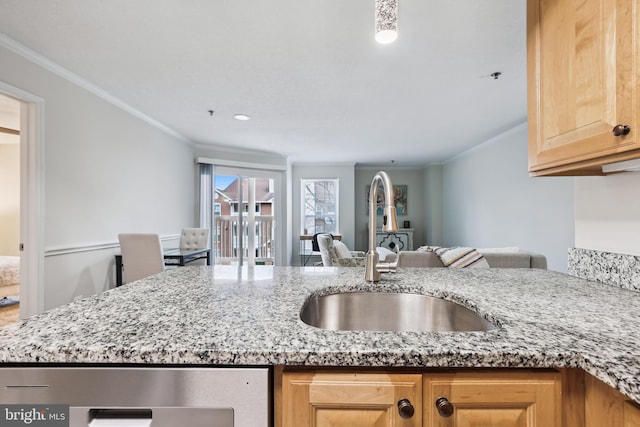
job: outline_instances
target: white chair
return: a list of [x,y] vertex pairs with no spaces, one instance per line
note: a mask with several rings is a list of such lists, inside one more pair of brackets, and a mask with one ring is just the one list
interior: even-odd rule
[[[193,250],[209,248],[209,244],[210,228],[183,228],[180,241],[180,249],[189,249]],[[204,254],[194,261],[190,261],[188,265],[197,265],[195,264],[205,265],[207,256],[208,255]]]
[[164,261],[162,248],[158,234],[142,233],[120,233],[118,237],[120,244],[125,282],[126,283],[132,282],[164,271]]
[[318,247],[321,255],[323,266],[328,267],[334,266],[339,267],[358,267],[366,265],[366,260],[365,253],[361,251],[350,251],[346,245],[340,241],[334,241],[332,234],[318,234],[317,237]]

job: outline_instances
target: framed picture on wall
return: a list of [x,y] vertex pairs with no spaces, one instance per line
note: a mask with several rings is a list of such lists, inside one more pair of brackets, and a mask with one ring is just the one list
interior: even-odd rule
[[[407,185],[393,185],[394,200],[396,208],[397,215],[407,215]],[[384,193],[382,185],[380,185],[376,192],[377,215],[383,215],[384,201]],[[370,185],[367,185],[366,190],[366,214],[369,215],[369,203]]]

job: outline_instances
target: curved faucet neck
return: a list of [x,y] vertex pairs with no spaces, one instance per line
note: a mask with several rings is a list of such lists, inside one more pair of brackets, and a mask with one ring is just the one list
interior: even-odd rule
[[369,249],[367,253],[367,262],[365,275],[365,279],[369,282],[379,282],[379,273],[377,266],[379,259],[376,249],[377,215],[377,192],[379,185],[382,185],[384,197],[383,228],[381,230],[388,233],[397,232],[398,228],[392,182],[386,172],[380,171],[373,178],[369,192]]

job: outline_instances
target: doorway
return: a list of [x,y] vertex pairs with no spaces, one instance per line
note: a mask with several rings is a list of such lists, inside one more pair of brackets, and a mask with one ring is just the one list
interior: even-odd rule
[[[43,235],[43,217],[42,213],[44,180],[43,148],[44,132],[44,99],[16,87],[0,82],[0,102],[6,103],[11,112],[5,119],[9,116],[8,126],[1,126],[7,129],[2,135],[13,135],[12,150],[18,153],[18,164],[12,163],[18,170],[18,182],[10,184],[11,191],[18,191],[18,219],[5,234],[11,236],[2,250],[18,258],[18,275],[19,318],[25,318],[40,313],[44,310],[43,272],[44,268]],[[14,239],[17,233],[19,239]]]
[[20,101],[5,95],[0,94],[0,327],[16,322],[19,318],[20,306],[20,164]]

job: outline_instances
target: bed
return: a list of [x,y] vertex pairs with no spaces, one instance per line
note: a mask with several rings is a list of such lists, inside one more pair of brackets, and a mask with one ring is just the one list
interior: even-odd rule
[[20,257],[16,256],[0,256],[0,299],[9,296],[19,296],[20,272]]

